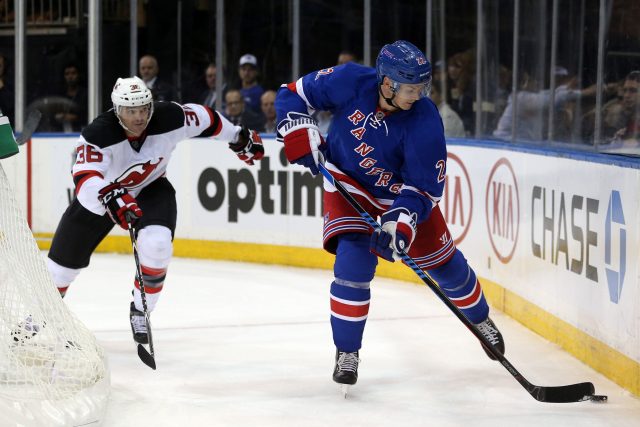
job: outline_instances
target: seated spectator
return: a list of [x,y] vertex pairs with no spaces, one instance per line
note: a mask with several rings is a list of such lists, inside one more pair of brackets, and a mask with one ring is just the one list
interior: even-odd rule
[[158,78],[159,68],[157,60],[153,55],[145,55],[140,58],[139,63],[139,70],[140,76],[152,93],[154,101],[172,101],[176,100],[175,92],[172,85]]
[[622,116],[626,118],[624,126],[617,131],[614,136],[614,142],[621,143],[625,143],[622,145],[637,147],[640,143],[640,71],[633,71],[626,76],[622,89],[623,93],[622,102]]
[[54,114],[54,119],[58,128],[56,130],[68,133],[73,132],[79,132],[87,123],[88,95],[87,89],[80,85],[80,74],[78,66],[74,64],[69,64],[64,69],[64,78],[65,86],[60,96],[71,101],[72,103],[60,104],[61,110]]
[[474,97],[473,88],[475,69],[475,55],[472,49],[452,55],[447,61],[448,93],[450,96],[447,100],[451,107],[459,115],[463,122],[465,128],[469,133],[473,134],[475,130],[475,115],[473,109],[473,101]]
[[264,132],[264,118],[245,107],[244,98],[239,90],[234,89],[228,91],[225,96],[226,107],[224,113],[225,117],[235,125],[244,125],[259,132]]
[[464,125],[460,117],[445,101],[441,94],[442,92],[439,84],[432,85],[430,97],[438,109],[443,122],[445,137],[453,137],[462,138],[466,136]]
[[349,62],[357,62],[357,58],[355,54],[352,52],[348,50],[344,50],[339,53],[337,61],[337,65],[341,65],[346,63]]
[[14,113],[15,99],[14,92],[7,79],[8,62],[6,57],[0,53],[0,110],[3,115],[7,116],[12,124],[14,124]]
[[269,91],[265,91],[261,97],[261,106],[262,112],[265,118],[264,132],[269,133],[276,133],[276,115],[275,104],[276,92],[272,90],[267,90]]
[[[553,94],[550,89],[538,90],[539,85],[538,81],[526,72],[522,73],[522,81],[520,90],[516,92],[517,104],[516,131],[515,135],[516,139],[534,140],[538,141],[546,139],[546,129],[549,104],[553,102],[559,119],[556,125],[556,131],[561,134],[568,133],[568,129],[560,129],[557,125],[571,126],[566,119],[567,115],[572,118],[570,111],[565,111],[568,103],[580,100],[583,97],[594,96],[596,92],[596,85],[583,89],[575,89],[577,81],[575,77],[571,76],[564,67],[557,67],[554,71],[556,78],[557,85]],[[510,94],[506,107],[493,133],[495,137],[508,140],[512,137],[513,102],[514,94]]]
[[[217,68],[215,64],[211,63],[206,69],[205,74],[206,89],[196,96],[195,102],[199,104],[204,105],[212,109],[215,109],[216,99],[217,99],[216,86]],[[226,90],[226,85],[223,85],[222,89],[223,97]],[[224,101],[222,106],[224,109]]]
[[247,108],[256,113],[261,114],[260,99],[265,90],[258,84],[257,79],[258,73],[257,58],[251,54],[245,54],[240,58],[238,71],[241,82],[241,87],[240,91],[244,99]]

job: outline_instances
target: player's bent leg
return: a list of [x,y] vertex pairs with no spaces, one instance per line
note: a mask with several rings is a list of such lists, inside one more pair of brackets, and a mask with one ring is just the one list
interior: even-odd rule
[[[480,283],[474,271],[468,264],[462,253],[457,248],[452,257],[445,263],[436,268],[429,270],[429,273],[449,298],[462,312],[495,347],[504,355],[505,347],[503,337],[495,325],[489,317],[489,307],[484,296]],[[495,359],[489,352],[485,350],[490,358]]]
[[[171,229],[158,225],[149,225],[139,230],[137,239],[139,260],[144,284],[148,312],[153,311],[162,290],[167,270],[173,251]],[[133,292],[134,300],[130,306],[130,321],[134,340],[138,343],[148,344],[148,337],[146,321],[144,316],[140,285],[136,277],[134,281],[134,288]]]
[[[153,311],[164,285],[167,269],[171,259],[173,250],[171,229],[158,225],[151,225],[139,230],[137,239],[139,259],[144,283],[148,310]],[[135,306],[138,310],[142,310],[142,303],[140,293],[140,285],[136,279],[134,282],[134,300]]]
[[334,381],[341,384],[355,384],[358,376],[359,350],[361,346],[363,333],[369,309],[370,297],[370,283],[374,276],[377,263],[377,257],[369,252],[369,235],[360,233],[348,233],[339,236],[334,267],[335,278],[331,285],[331,323],[334,343],[337,349],[336,354],[336,362],[333,375]]
[[77,269],[65,267],[61,265],[49,258],[47,258],[47,267],[53,281],[57,288],[60,293],[61,297],[65,296],[69,286],[75,279],[82,269]]

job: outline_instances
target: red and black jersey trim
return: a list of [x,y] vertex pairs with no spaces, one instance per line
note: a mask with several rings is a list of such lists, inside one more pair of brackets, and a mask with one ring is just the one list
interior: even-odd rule
[[102,179],[104,178],[102,174],[96,171],[90,170],[85,170],[77,172],[73,175],[73,179],[75,186],[75,194],[78,194],[82,185],[89,179],[96,176]]
[[219,134],[222,128],[222,123],[217,112],[213,111],[208,107],[204,106],[205,110],[206,110],[210,117],[211,126],[204,130],[199,136],[202,137],[210,137],[215,136]]

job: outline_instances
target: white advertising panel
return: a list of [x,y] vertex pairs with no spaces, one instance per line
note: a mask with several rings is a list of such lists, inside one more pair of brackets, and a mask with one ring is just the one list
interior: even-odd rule
[[[635,360],[640,362],[640,294],[637,263],[640,238],[637,219],[640,212],[640,170],[631,167],[478,146],[450,145],[446,187],[441,209],[459,246],[479,275],[493,281]],[[177,238],[258,243],[321,248],[322,218],[321,177],[313,177],[302,168],[286,164],[280,145],[272,139],[264,141],[267,156],[251,168],[239,161],[225,143],[202,139],[181,142],[176,149],[167,174],[177,191],[178,213]],[[73,183],[69,174],[76,138],[35,138],[33,145],[32,161],[33,181],[33,232],[53,233],[60,217],[72,197]]]
[[638,228],[640,171],[637,169],[573,159],[478,147],[451,145],[448,164],[447,188],[442,206],[458,245],[480,275],[494,281],[563,320],[636,360],[640,362],[640,296],[637,265],[640,236]]
[[[264,140],[266,154],[262,161],[250,166],[239,160],[229,149],[226,143],[209,139],[195,139],[181,142],[173,154],[167,173],[177,193],[178,213],[177,238],[260,243],[320,248],[322,232],[322,182],[319,176],[314,177],[299,166],[285,164],[281,145],[274,140]],[[62,214],[72,199],[74,186],[70,171],[75,155],[76,138],[38,138],[34,140],[33,164],[33,232],[38,233],[53,233]],[[122,231],[115,229],[116,233],[124,235]]]

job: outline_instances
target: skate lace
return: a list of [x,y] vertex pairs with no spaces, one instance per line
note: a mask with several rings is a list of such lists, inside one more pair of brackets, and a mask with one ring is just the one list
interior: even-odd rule
[[489,319],[476,325],[477,328],[482,334],[491,344],[495,345],[499,343],[498,331]]
[[340,371],[357,372],[358,364],[360,360],[355,352],[351,353],[341,352],[340,351],[337,363],[339,372]]
[[145,318],[142,316],[134,315],[131,319],[131,323],[135,332],[135,333],[139,333],[146,334],[147,332],[147,327]]

